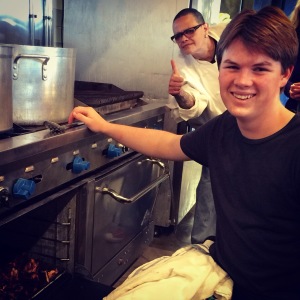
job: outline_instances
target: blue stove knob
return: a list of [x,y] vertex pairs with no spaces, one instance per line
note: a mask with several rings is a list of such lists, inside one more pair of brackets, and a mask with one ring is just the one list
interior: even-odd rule
[[32,180],[27,179],[19,178],[13,187],[13,195],[18,198],[27,199],[29,199],[32,194],[34,193],[36,185],[36,183]]
[[107,156],[108,158],[112,158],[120,156],[122,153],[122,149],[112,144],[109,144],[109,146],[107,150]]
[[83,160],[81,157],[77,156],[76,156],[73,161],[72,170],[73,173],[78,174],[85,170],[88,170],[90,167],[90,162]]

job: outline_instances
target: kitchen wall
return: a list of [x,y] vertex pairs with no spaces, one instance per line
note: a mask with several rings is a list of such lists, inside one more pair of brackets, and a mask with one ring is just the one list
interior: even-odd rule
[[157,99],[166,99],[168,95],[168,84],[171,71],[170,60],[178,46],[171,42],[170,37],[172,33],[172,21],[177,12],[190,5],[188,0],[115,0],[111,1],[105,0],[91,0],[87,1],[77,0],[64,0],[64,47],[77,48],[76,80],[112,83],[126,90],[143,90],[146,97]]

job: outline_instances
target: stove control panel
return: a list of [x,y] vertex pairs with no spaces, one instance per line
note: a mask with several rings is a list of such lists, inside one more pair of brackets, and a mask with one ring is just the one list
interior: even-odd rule
[[[17,206],[25,201],[30,204],[32,199],[42,199],[46,193],[51,193],[66,187],[68,183],[82,182],[93,173],[102,171],[106,168],[118,162],[129,155],[134,153],[134,151],[104,135],[99,133],[86,133],[87,128],[73,128],[70,133],[63,133],[57,136],[52,136],[40,141],[35,141],[37,135],[32,134],[34,145],[28,145],[28,155],[22,159],[20,154],[23,150],[20,148],[12,149],[16,155],[16,161],[6,165],[2,165],[0,172],[0,215]],[[160,113],[151,117],[131,124],[136,127],[153,128],[160,129],[164,119],[164,114]],[[34,146],[36,149],[31,153],[39,153],[30,155],[31,151]],[[45,150],[47,144],[51,145],[49,150]],[[64,142],[71,138],[73,142]],[[19,142],[21,137],[17,137]]]

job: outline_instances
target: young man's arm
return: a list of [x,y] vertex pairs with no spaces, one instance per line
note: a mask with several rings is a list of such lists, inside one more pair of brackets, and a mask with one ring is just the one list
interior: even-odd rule
[[83,107],[79,106],[74,108],[69,117],[69,123],[73,123],[74,118],[84,123],[91,130],[95,132],[100,132],[112,138],[118,142],[132,149],[148,156],[170,160],[189,160],[189,158],[185,155],[181,149],[180,144],[181,135],[177,135],[172,133],[160,130],[140,128],[118,124],[110,123],[105,120],[91,107]]

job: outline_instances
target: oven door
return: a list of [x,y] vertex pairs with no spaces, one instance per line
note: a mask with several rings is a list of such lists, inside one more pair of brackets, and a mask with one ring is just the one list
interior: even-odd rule
[[[86,226],[84,260],[80,259],[87,270],[92,279],[107,285],[113,284],[126,270],[130,265],[141,253],[145,246],[151,242],[153,238],[153,227],[152,212],[159,187],[162,182],[169,178],[169,171],[165,164],[160,161],[154,159],[150,159],[140,154],[139,153],[107,174],[96,178],[89,183],[87,194],[93,201],[85,201],[89,207],[86,207],[87,216],[85,226]],[[92,189],[94,197],[91,197]]]

